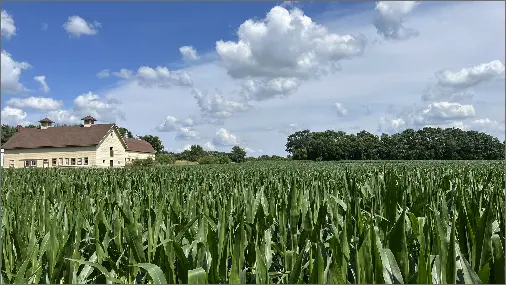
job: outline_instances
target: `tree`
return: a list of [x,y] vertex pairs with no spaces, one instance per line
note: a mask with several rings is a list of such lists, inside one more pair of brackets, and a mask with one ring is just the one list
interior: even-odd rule
[[118,130],[122,137],[126,137],[125,136],[128,138],[134,138],[133,134],[127,129],[123,127],[118,127]]
[[246,151],[240,147],[238,146],[234,146],[232,149],[231,156],[232,157],[230,157],[232,161],[237,163],[246,161],[245,160],[246,155]]
[[17,127],[3,124],[1,127],[1,143],[2,145],[6,143],[17,131]]
[[156,152],[156,154],[160,154],[163,153],[164,149],[164,147],[159,137],[157,136],[148,135],[144,136],[140,136],[139,139],[145,140],[148,144],[149,142]]
[[183,151],[183,156],[188,160],[193,162],[197,161],[208,154],[206,152],[200,145],[192,145],[191,144],[190,149]]

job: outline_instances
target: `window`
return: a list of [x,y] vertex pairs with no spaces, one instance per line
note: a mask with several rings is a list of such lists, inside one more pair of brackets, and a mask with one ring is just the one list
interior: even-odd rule
[[30,163],[31,168],[32,167],[36,167],[37,165],[37,160],[31,160]]
[[82,159],[80,158],[77,159],[77,164],[80,165],[82,164]]
[[121,161],[118,160],[118,164],[121,164]]
[[88,157],[85,157],[84,160],[84,165],[88,165]]
[[43,167],[49,167],[49,159],[43,159]]
[[10,160],[9,162],[9,166],[10,168],[14,168],[14,160]]
[[71,158],[71,165],[76,165],[76,159],[75,158]]
[[63,158],[59,158],[59,165],[63,165]]
[[58,159],[54,158],[52,160],[52,165],[55,166],[57,165],[57,160]]
[[111,138],[113,135],[112,131],[110,134]]
[[110,157],[114,157],[114,154],[113,147],[110,147]]
[[106,163],[106,160],[103,160],[103,163]]
[[31,161],[27,160],[25,162],[25,167],[30,167],[30,162]]
[[65,158],[65,165],[69,165],[69,158]]

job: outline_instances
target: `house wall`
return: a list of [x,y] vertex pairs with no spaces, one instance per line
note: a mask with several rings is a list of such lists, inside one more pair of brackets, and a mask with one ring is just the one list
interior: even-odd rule
[[[97,147],[96,154],[96,167],[110,167],[110,161],[113,160],[113,167],[123,167],[125,164],[125,158],[127,157],[126,150],[119,133],[113,128],[107,134],[102,141]],[[111,146],[113,149],[113,156],[111,158],[110,151]]]
[[153,159],[155,159],[155,154],[145,153],[129,151],[127,151],[126,154],[127,155],[126,157],[127,161],[125,162],[129,163],[135,159],[146,159],[150,157]]
[[[14,168],[25,168],[25,160],[36,160],[36,167],[94,167],[96,159],[96,149],[95,145],[90,147],[74,147],[52,148],[24,149],[4,150],[4,161],[3,168],[9,168],[12,160],[14,163]],[[84,165],[84,158],[88,158],[88,165]],[[56,159],[56,165],[53,165],[53,159]],[[72,159],[75,159],[75,165],[72,165]],[[44,164],[45,159],[47,159],[48,164]],[[79,164],[79,159],[81,159],[81,164]]]

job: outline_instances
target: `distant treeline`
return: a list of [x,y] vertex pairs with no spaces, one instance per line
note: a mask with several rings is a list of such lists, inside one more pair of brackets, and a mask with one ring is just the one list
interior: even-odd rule
[[313,132],[306,130],[296,132],[287,138],[286,149],[292,159],[297,160],[331,161],[338,160],[501,160],[505,159],[505,143],[490,135],[475,131],[466,131],[456,128],[431,128],[427,127],[416,131],[411,129],[391,135],[385,134],[377,136],[365,131],[354,134],[350,134],[340,131]]

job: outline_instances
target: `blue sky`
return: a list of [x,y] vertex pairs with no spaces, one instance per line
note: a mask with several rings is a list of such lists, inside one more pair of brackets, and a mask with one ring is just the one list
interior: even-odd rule
[[[59,123],[78,122],[81,116],[92,113],[101,123],[114,122],[130,129],[137,135],[151,134],[160,136],[168,150],[178,151],[191,144],[200,144],[209,149],[227,150],[235,143],[247,148],[250,154],[283,154],[287,134],[303,128],[315,130],[334,129],[356,132],[363,129],[377,134],[427,126],[456,127],[481,130],[504,139],[504,18],[502,2],[457,2],[437,3],[405,1],[401,2],[298,2],[294,3],[268,2],[10,2],[2,4],[2,123],[27,124],[46,116]],[[43,90],[41,75],[48,87]]]

